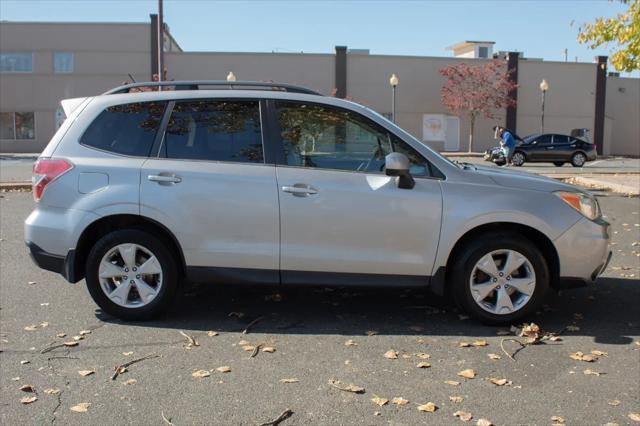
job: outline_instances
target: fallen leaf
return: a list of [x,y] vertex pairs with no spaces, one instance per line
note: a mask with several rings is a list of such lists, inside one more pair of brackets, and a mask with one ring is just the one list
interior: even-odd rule
[[491,360],[497,360],[501,359],[501,356],[496,354],[491,353],[487,355]]
[[382,414],[381,412],[375,411],[374,414],[374,416],[381,416]]
[[226,373],[231,372],[231,368],[228,366],[222,366],[215,369],[215,370],[222,373]]
[[19,381],[20,379],[20,377],[14,377],[10,379],[13,381]]
[[251,345],[243,345],[242,348],[245,351],[251,352],[255,350],[255,346]]
[[57,336],[55,337],[62,338],[66,337],[66,333],[62,332],[55,335]]
[[22,397],[20,400],[21,403],[27,405],[25,404],[30,404],[34,402],[38,399],[37,396],[31,396],[27,397]]
[[464,398],[461,396],[449,396],[449,400],[455,403],[459,403],[463,402]]
[[562,341],[562,338],[560,336],[556,336],[554,335],[549,337],[549,340],[554,342],[558,341]]
[[461,420],[466,422],[470,421],[473,417],[471,413],[465,412],[460,410],[453,413],[453,416],[457,417]]
[[365,393],[365,388],[351,384],[345,384],[335,379],[330,379],[328,383],[332,386],[343,391],[344,391],[361,394],[359,393]]
[[129,379],[125,381],[124,380],[123,385],[132,385],[138,382],[137,381],[136,379]]
[[389,401],[388,399],[379,397],[375,397],[370,400],[379,406],[383,406],[386,405]]
[[474,378],[476,374],[474,370],[472,369],[466,369],[457,373],[458,376],[463,377],[468,379],[472,379]]
[[448,384],[453,386],[457,386],[460,385],[460,382],[449,380],[448,380],[443,383]]
[[262,347],[262,352],[271,353],[273,353],[277,350],[273,347],[267,346],[263,348]]
[[245,340],[240,340],[242,341],[238,342],[238,345],[243,346],[250,345],[250,342],[249,342]]
[[417,364],[417,368],[427,368],[431,367],[431,364],[427,362],[421,362]]
[[84,413],[88,411],[89,406],[91,406],[91,403],[85,402],[83,402],[71,407],[70,410],[79,413]]
[[595,357],[591,355],[585,355],[583,352],[580,351],[570,354],[570,358],[574,359],[575,360],[587,362],[593,362],[595,361]]
[[484,340],[477,340],[472,343],[472,345],[475,347],[479,347],[488,346],[488,342],[487,342]]
[[77,372],[84,377],[94,374],[96,372],[93,370],[81,370]]
[[73,347],[78,346],[79,343],[76,341],[69,341],[62,343],[67,347]]
[[416,356],[417,358],[424,359],[429,359],[430,357],[430,355],[425,353],[417,353]]
[[387,350],[389,351],[385,352],[384,357],[388,359],[397,359],[398,357],[398,351],[394,350]]
[[31,362],[28,360],[21,360],[20,363],[23,365],[28,364]]
[[91,330],[81,330],[79,333],[79,335],[84,336],[90,334],[91,334]]
[[122,352],[122,355],[126,356],[130,356],[133,355],[134,352],[132,351],[128,351],[130,352]]
[[30,285],[34,285],[38,283],[34,281],[33,281],[28,281],[29,286]]
[[56,395],[60,394],[61,390],[58,388],[48,388],[44,390],[45,393],[49,395]]
[[468,342],[459,342],[459,347],[469,347],[472,345]]
[[210,372],[206,370],[198,370],[192,373],[192,377],[197,378],[203,378],[208,377],[210,376]]
[[629,419],[630,419],[636,422],[640,422],[640,413],[631,413],[629,414],[628,415]]
[[477,426],[493,426],[493,423],[487,419],[481,418],[476,423]]
[[500,379],[496,378],[490,378],[489,381],[494,384],[498,386],[503,386],[509,384],[511,384],[511,381],[510,381],[505,378]]
[[595,371],[590,369],[587,369],[583,371],[584,375],[592,375],[599,376],[605,373]]
[[280,379],[280,382],[283,383],[298,383],[299,381],[299,379],[295,378],[283,378],[285,379]]
[[208,337],[211,337],[218,336],[219,333],[215,331],[208,331],[207,334]]
[[35,392],[35,390],[33,386],[29,384],[25,384],[20,387],[20,390],[24,392],[31,392],[31,393]]
[[401,397],[396,397],[391,400],[391,403],[403,406],[408,404],[409,402],[409,401]]
[[520,331],[519,336],[526,338],[526,342],[530,344],[535,343],[540,339],[540,327],[534,323],[525,324]]
[[33,324],[25,327],[24,326],[24,330],[29,331],[36,331],[38,327],[38,325]]
[[354,341],[355,340],[350,339],[348,340],[343,344],[346,346],[356,346],[359,344]]
[[597,350],[593,350],[592,349],[591,354],[597,357],[601,357],[602,356],[607,357],[609,353]]
[[608,402],[608,405],[615,406],[616,406],[620,405],[621,401],[617,400],[613,400]]
[[565,419],[563,417],[557,416],[552,416],[551,419],[552,422],[563,424],[565,423]]
[[434,403],[430,402],[427,403],[422,405],[418,405],[417,410],[424,412],[435,412],[438,408]]
[[79,335],[74,336],[72,337],[74,341],[79,341],[84,339],[84,337]]

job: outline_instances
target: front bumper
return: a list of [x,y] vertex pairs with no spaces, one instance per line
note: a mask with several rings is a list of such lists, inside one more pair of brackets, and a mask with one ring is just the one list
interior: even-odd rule
[[598,219],[594,221],[582,218],[568,230],[554,241],[560,262],[560,287],[574,287],[578,285],[594,282],[605,270],[613,254],[609,249],[609,243],[610,237],[609,232],[610,224],[603,219]]

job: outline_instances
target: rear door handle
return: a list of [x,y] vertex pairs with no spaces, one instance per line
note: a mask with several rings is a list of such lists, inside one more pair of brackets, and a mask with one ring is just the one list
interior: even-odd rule
[[167,184],[174,183],[179,183],[183,180],[179,177],[174,175],[167,175],[162,174],[158,175],[148,175],[147,179],[150,181],[155,182]]
[[292,186],[283,186],[282,189],[283,192],[291,193],[292,195],[300,197],[306,197],[310,195],[313,195],[318,193],[317,189],[316,189],[311,186],[304,184],[297,183]]

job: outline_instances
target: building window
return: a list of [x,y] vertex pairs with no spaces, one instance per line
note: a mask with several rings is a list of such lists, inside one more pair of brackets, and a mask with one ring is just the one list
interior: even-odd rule
[[53,63],[54,73],[72,73],[74,69],[74,54],[70,52],[55,52],[53,56]]
[[4,112],[0,114],[0,139],[7,140],[26,140],[35,139],[35,127],[34,112]]
[[482,47],[482,46],[478,48],[478,54],[479,58],[488,58],[488,47]]
[[0,72],[33,72],[33,53],[0,53]]

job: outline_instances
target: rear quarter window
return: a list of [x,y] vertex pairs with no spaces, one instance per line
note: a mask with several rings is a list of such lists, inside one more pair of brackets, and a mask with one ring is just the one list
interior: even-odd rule
[[96,117],[86,130],[80,139],[81,144],[98,149],[122,155],[145,157],[149,155],[166,106],[164,102],[146,102],[125,104],[108,107]]

